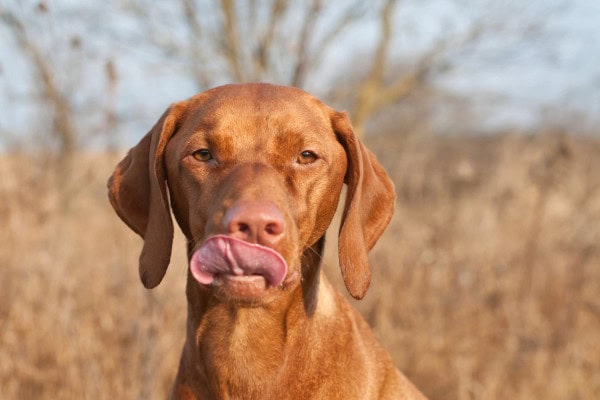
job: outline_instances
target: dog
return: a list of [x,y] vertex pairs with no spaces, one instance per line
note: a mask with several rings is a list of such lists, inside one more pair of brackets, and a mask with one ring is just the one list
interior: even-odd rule
[[148,289],[160,284],[169,264],[173,237],[172,213],[187,240],[189,265],[186,292],[188,303],[187,336],[170,399],[422,399],[426,398],[395,367],[390,356],[378,342],[366,322],[331,285],[320,268],[326,231],[335,213],[344,182],[347,192],[339,235],[339,261],[346,289],[356,299],[364,297],[371,279],[367,255],[390,221],[396,200],[392,182],[374,156],[356,136],[346,113],[336,111],[301,89],[260,83],[219,86],[169,107],[154,126],[117,166],[108,183],[109,199],[119,217],[144,240],[139,262],[140,279]]

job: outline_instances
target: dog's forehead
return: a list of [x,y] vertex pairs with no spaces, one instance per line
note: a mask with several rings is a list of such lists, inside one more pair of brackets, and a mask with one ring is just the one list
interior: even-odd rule
[[270,104],[275,105],[278,103],[300,103],[303,101],[318,102],[317,98],[299,88],[262,83],[250,83],[248,84],[230,84],[214,88],[200,94],[197,98],[202,102],[209,102],[217,104],[238,104],[240,105],[249,103],[256,106]]
[[287,131],[326,130],[330,129],[331,125],[327,107],[313,96],[299,89],[266,84],[247,84],[243,85],[229,85],[210,90],[190,100],[189,108],[191,112],[188,116],[192,125],[207,127],[214,129],[234,129],[244,130],[251,129],[283,130]]

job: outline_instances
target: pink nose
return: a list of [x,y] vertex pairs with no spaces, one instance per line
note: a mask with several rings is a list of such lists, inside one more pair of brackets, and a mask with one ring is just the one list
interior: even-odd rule
[[224,216],[224,225],[228,234],[234,237],[251,243],[255,243],[274,248],[283,236],[285,228],[285,222],[283,214],[277,206],[270,202],[239,202],[229,209]]

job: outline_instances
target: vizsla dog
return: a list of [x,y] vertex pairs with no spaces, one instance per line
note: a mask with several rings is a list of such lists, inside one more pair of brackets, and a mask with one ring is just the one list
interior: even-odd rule
[[171,399],[425,399],[396,368],[363,319],[328,282],[320,268],[325,232],[333,217],[344,182],[348,187],[339,238],[339,260],[345,284],[352,297],[363,298],[371,280],[367,254],[389,223],[396,199],[391,181],[378,162],[355,135],[346,114],[335,111],[307,93],[294,88],[263,84],[224,85],[171,105],[147,135],[120,162],[109,181],[109,199],[122,220],[145,240],[138,265],[141,279],[146,288],[153,288],[161,282],[170,261],[173,231],[170,209],[187,239],[189,269],[186,292],[188,303],[187,336]]

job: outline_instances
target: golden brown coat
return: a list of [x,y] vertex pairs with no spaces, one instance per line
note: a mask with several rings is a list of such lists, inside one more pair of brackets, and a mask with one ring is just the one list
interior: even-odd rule
[[[188,242],[189,258],[211,236],[233,234],[224,222],[234,206],[251,204],[268,214],[266,204],[275,205],[284,231],[267,244],[284,257],[288,267],[284,282],[276,287],[250,285],[241,280],[226,280],[210,285],[199,284],[189,272],[186,292],[188,301],[187,336],[171,399],[420,399],[424,398],[396,368],[363,319],[329,283],[320,268],[325,232],[333,217],[344,182],[348,187],[339,239],[339,258],[345,285],[352,296],[362,299],[370,283],[370,271],[367,255],[389,222],[394,208],[393,184],[375,158],[354,134],[347,115],[336,111],[299,89],[265,84],[224,85],[170,106],[151,130],[119,164],[109,182],[109,198],[117,213],[129,227],[145,239],[139,266],[142,283],[149,288],[159,285],[170,261],[173,232],[171,209]],[[264,243],[260,236],[248,241]],[[204,158],[198,158],[199,149],[205,150]]]

